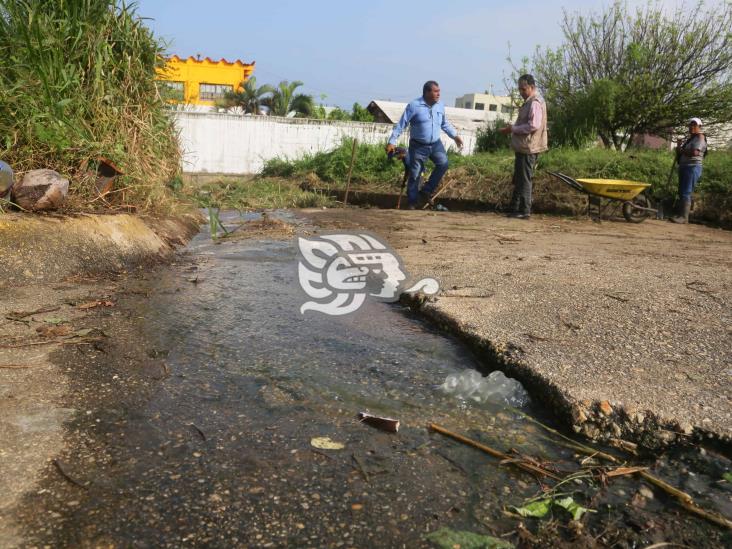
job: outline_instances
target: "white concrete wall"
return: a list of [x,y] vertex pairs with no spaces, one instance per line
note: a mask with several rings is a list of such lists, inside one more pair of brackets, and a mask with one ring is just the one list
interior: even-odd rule
[[[182,169],[188,173],[251,174],[260,172],[266,160],[276,158],[297,159],[305,155],[334,149],[344,137],[354,137],[363,143],[385,144],[392,130],[392,125],[388,124],[316,120],[216,113],[184,112],[173,112],[183,152]],[[463,154],[474,151],[475,137],[473,132],[459,131],[465,143]],[[454,146],[453,141],[443,134],[443,143]],[[407,136],[403,136],[402,141],[406,142]]]

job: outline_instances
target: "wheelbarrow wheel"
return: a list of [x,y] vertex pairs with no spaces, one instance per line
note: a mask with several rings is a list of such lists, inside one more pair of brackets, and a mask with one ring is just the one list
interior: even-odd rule
[[652,208],[649,199],[645,196],[641,194],[634,198],[632,202],[628,201],[624,202],[622,209],[623,215],[626,221],[633,223],[641,223],[651,216],[652,212],[641,208]]

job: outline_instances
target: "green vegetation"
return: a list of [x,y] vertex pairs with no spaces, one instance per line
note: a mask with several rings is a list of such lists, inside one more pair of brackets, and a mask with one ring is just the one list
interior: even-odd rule
[[338,107],[336,108],[326,115],[324,107],[318,107],[318,113],[320,114],[317,118],[332,120],[374,122],[374,116],[357,102],[353,104],[351,112],[349,112]]
[[476,152],[496,152],[502,150],[507,150],[510,146],[511,139],[510,135],[504,134],[500,132],[501,128],[507,126],[507,123],[500,119],[488,123],[485,128],[482,128],[477,131],[476,142]]
[[217,107],[226,109],[241,108],[244,113],[257,115],[260,114],[260,109],[266,99],[266,97],[274,92],[274,87],[267,85],[257,86],[256,76],[252,76],[242,84],[242,91],[226,92],[223,100],[217,102]]
[[273,90],[272,94],[262,101],[265,106],[269,107],[271,116],[287,116],[294,111],[296,116],[302,116],[307,117],[311,115],[315,107],[313,97],[309,95],[298,93],[294,93],[296,89],[304,84],[299,81],[289,82],[285,80],[280,82]]
[[198,184],[190,182],[181,184],[176,192],[179,199],[196,205],[201,208],[208,208],[209,212],[221,209],[251,210],[289,208],[328,207],[334,205],[330,198],[317,192],[303,191],[297,182],[274,178],[241,178],[229,177],[224,179],[211,181],[203,184]]
[[700,0],[696,4],[678,8],[668,15],[663,4],[655,2],[631,12],[625,2],[617,1],[602,12],[585,15],[565,13],[561,26],[565,42],[557,49],[537,50],[531,62],[533,73],[546,98],[550,113],[550,136],[555,144],[576,146],[600,137],[606,146],[621,150],[637,135],[647,133],[666,135],[675,128],[683,128],[691,116],[700,117],[707,124],[728,122],[732,116],[732,3],[722,2],[709,6]]
[[313,96],[294,92],[304,84],[300,81],[290,82],[286,80],[281,81],[277,86],[263,85],[257,87],[256,78],[253,76],[241,83],[242,91],[227,92],[222,100],[217,101],[216,106],[227,110],[240,108],[245,113],[259,115],[261,106],[268,108],[270,115],[283,117],[293,115],[297,117],[311,117],[318,118],[320,113],[319,107],[315,105]]
[[116,0],[67,0],[52,2],[39,2],[28,0],[0,0],[0,157],[12,165],[16,173],[37,168],[52,168],[71,178],[71,196],[83,206],[95,199],[93,164],[99,156],[110,159],[125,173],[118,187],[126,190],[106,198],[144,208],[168,204],[166,183],[179,171],[179,153],[175,132],[155,83],[155,67],[162,62],[163,47],[135,12],[135,7]]
[[[600,148],[581,150],[570,148],[555,148],[540,156],[535,182],[535,197],[538,207],[559,212],[578,213],[586,206],[585,197],[548,175],[547,171],[558,171],[573,177],[620,179],[633,180],[653,184],[650,193],[656,199],[675,197],[677,185],[676,173],[669,179],[673,158],[672,152],[637,149],[622,152]],[[490,153],[482,153],[466,156],[449,153],[451,167],[444,181],[451,185],[445,196],[479,200],[495,204],[504,204],[510,195],[513,166],[513,152],[505,149]],[[272,160],[266,163],[262,176],[283,178],[300,182],[304,177],[315,181],[315,187],[344,189],[350,163],[352,140],[344,139],[340,146],[333,151],[307,156],[297,161]],[[732,222],[732,151],[711,151],[704,162],[704,172],[697,192],[710,219],[720,222]],[[381,145],[358,144],[351,186],[376,192],[399,192],[403,171],[402,162],[388,159]]]

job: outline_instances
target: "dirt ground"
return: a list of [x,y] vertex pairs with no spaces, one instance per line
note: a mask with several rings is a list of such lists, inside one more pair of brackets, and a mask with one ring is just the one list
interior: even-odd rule
[[712,437],[728,447],[732,434],[732,267],[732,232],[695,225],[682,226],[655,220],[636,225],[621,221],[594,222],[582,219],[535,215],[528,222],[486,213],[409,212],[388,210],[340,209],[307,211],[316,224],[327,229],[367,229],[383,237],[403,256],[411,276],[437,276],[442,284],[439,296],[423,304],[422,311],[462,335],[494,359],[501,369],[518,378],[576,429],[589,437],[630,441],[652,448],[671,442]]
[[[504,369],[524,381],[533,394],[556,406],[578,429],[593,437],[611,436],[652,445],[680,436],[730,438],[730,272],[732,233],[697,226],[681,227],[659,222],[594,224],[588,221],[540,216],[529,221],[509,220],[495,215],[348,209],[304,212],[320,227],[370,230],[382,236],[401,253],[412,277],[438,276],[444,288],[436,300],[424,303],[421,310],[490,353]],[[135,409],[137,397],[168,373],[156,349],[128,342],[144,342],[144,334],[135,332],[139,307],[125,307],[125,299],[148,297],[124,281],[128,276],[68,277],[65,268],[45,274],[41,264],[29,266],[30,276],[14,265],[15,282],[0,283],[0,441],[0,547],[24,546],[28,530],[14,522],[19,505],[31,515],[40,511],[37,535],[50,537],[64,521],[74,524],[85,492],[73,482],[111,466],[91,442],[107,435],[96,433],[99,411],[118,406]],[[254,236],[291,238],[289,228],[268,219],[252,225]],[[181,267],[184,283],[193,284],[190,273]],[[98,520],[92,505],[87,525]],[[103,487],[108,479],[102,475],[94,480]],[[34,504],[51,499],[56,507]],[[313,455],[330,466],[332,458]],[[130,389],[119,391],[122,378]],[[691,530],[680,521],[678,531]],[[690,538],[706,539],[699,531]]]
[[101,216],[95,215],[66,216],[5,214],[0,222],[0,368],[0,548],[20,545],[16,526],[8,515],[21,496],[33,486],[50,463],[49,456],[58,455],[64,449],[64,424],[79,412],[65,405],[63,399],[69,389],[68,375],[51,360],[52,352],[67,346],[91,346],[103,335],[90,328],[78,326],[87,316],[99,310],[113,309],[112,289],[105,278],[88,277],[79,273],[122,273],[134,265],[149,265],[171,256],[174,244],[183,244],[196,228],[193,220],[148,220],[128,215]]

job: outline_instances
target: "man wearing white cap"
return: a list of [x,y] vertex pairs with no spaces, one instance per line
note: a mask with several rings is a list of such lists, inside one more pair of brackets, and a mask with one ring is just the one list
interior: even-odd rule
[[669,220],[675,223],[688,223],[689,214],[691,205],[691,195],[702,174],[702,162],[707,150],[706,138],[701,129],[702,123],[699,118],[690,118],[689,123],[689,135],[684,139],[679,139],[677,143],[676,152],[679,166],[678,170],[679,182],[679,214]]

